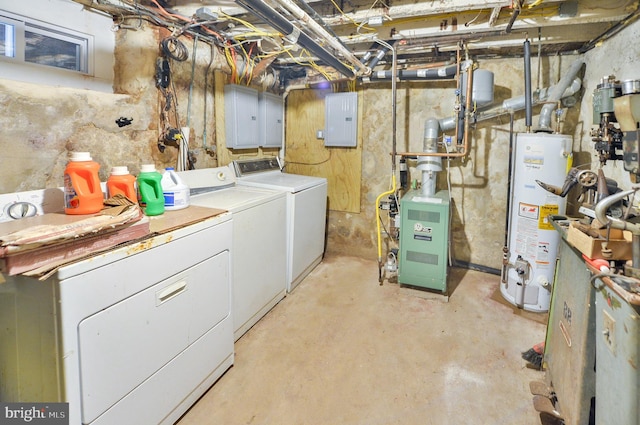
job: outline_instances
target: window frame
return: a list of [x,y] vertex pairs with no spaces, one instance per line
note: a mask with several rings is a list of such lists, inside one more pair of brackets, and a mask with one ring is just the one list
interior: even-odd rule
[[[38,67],[65,71],[81,75],[93,76],[94,36],[57,25],[37,20],[5,11],[0,9],[0,23],[14,27],[14,56],[0,55],[0,61],[6,61]],[[78,54],[76,58],[78,64],[77,69],[72,69],[55,65],[30,61],[26,60],[26,32],[38,34],[50,38],[74,44],[78,47]]]

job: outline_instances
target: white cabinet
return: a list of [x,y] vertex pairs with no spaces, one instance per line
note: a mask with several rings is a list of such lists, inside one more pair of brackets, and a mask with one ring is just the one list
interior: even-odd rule
[[282,97],[268,92],[261,92],[259,95],[259,113],[258,117],[259,131],[259,142],[261,147],[281,148],[283,144],[284,104]]
[[233,149],[244,149],[255,148],[259,147],[258,124],[258,90],[244,86],[230,84],[224,87],[225,120],[226,140],[226,147]]

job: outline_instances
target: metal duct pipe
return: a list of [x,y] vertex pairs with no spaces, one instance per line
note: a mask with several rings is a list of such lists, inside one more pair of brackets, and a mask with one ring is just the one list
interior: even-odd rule
[[337,59],[330,53],[295,26],[273,8],[260,0],[235,0],[236,3],[258,16],[295,42],[306,48],[316,55],[321,60],[334,68],[339,72],[347,77],[355,77],[355,72]]
[[[357,69],[356,74],[367,74],[370,72],[369,68],[360,62],[358,59],[340,40],[330,33],[313,19],[303,10],[291,0],[273,0],[288,10],[298,19],[304,22],[315,34],[319,36],[338,52],[351,64]],[[262,0],[236,0],[241,1],[255,3],[262,3]]]
[[525,89],[525,125],[528,133],[532,125],[532,115],[531,72],[531,60],[530,43],[528,39],[524,43],[524,67]]
[[[430,156],[418,156],[417,170],[422,172],[421,194],[425,196],[433,196],[436,191],[436,173],[442,170],[442,161],[440,157]],[[423,144],[423,151],[430,154],[437,153],[438,149],[439,132],[440,132],[438,119],[430,118],[425,123],[425,128]]]
[[[479,122],[525,109],[525,96],[517,96],[503,101],[502,104],[479,110],[476,114],[475,122]],[[551,86],[553,87],[540,89],[533,92],[533,106],[538,105],[545,102],[550,92],[556,86]],[[581,79],[577,76],[562,94],[561,99],[569,98],[579,91],[582,85]],[[448,117],[440,120],[440,126],[443,131],[451,130],[455,128],[456,117]]]
[[573,63],[568,71],[550,91],[548,98],[540,113],[539,125],[535,132],[553,132],[550,126],[551,122],[551,116],[556,107],[557,102],[560,100],[564,92],[570,85],[584,64],[583,59],[578,59]]
[[[443,67],[417,70],[402,70],[398,72],[398,80],[438,80],[451,79],[455,77],[458,67],[457,63]],[[392,79],[393,74],[392,71],[387,70],[385,71],[379,71],[373,72],[368,76],[363,78],[363,82],[382,80],[387,80]],[[370,64],[371,67],[375,66],[373,59]]]

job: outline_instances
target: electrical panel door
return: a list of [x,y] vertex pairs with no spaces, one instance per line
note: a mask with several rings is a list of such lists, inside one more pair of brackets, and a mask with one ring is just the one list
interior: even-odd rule
[[324,145],[336,147],[357,147],[357,93],[353,92],[348,93],[332,93],[327,95],[325,99],[325,134]]
[[252,88],[238,85],[224,85],[226,147],[234,149],[243,149],[256,148],[259,146],[258,125],[258,91]]
[[259,97],[259,113],[258,117],[259,133],[259,140],[260,146],[265,147],[281,148],[283,144],[284,103],[282,97],[266,92],[260,92]]

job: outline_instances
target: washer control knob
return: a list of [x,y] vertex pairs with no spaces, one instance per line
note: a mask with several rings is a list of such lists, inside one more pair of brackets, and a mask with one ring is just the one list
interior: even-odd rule
[[225,181],[227,176],[226,175],[225,173],[221,171],[217,175],[218,180],[223,181]]
[[7,214],[13,219],[18,219],[35,216],[37,212],[35,205],[28,202],[17,202],[10,205],[7,210]]

